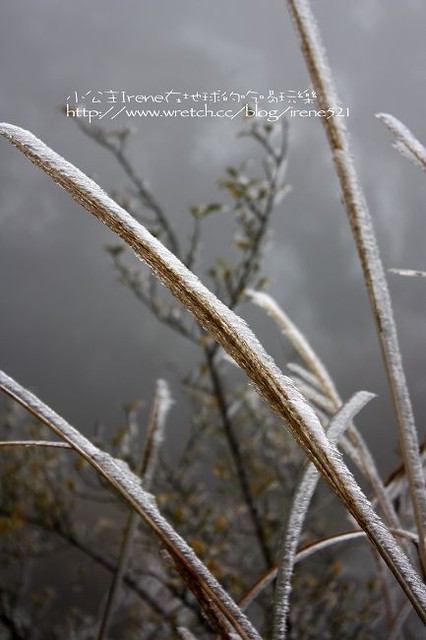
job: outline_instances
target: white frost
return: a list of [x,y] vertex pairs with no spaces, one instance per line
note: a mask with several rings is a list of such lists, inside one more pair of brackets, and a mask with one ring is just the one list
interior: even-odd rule
[[[305,518],[320,476],[314,465],[309,464],[304,473],[295,493],[290,510],[279,556],[276,588],[275,593],[274,622],[274,640],[285,640],[286,633],[291,587],[291,580],[296,559],[296,553]],[[375,395],[367,392],[359,392],[343,405],[336,415],[331,419],[327,434],[331,442],[336,443],[345,430],[349,427],[354,417]]]
[[[294,386],[290,379],[282,374],[272,359],[265,351],[246,323],[221,302],[166,248],[90,179],[30,133],[12,125],[0,124],[0,132],[71,194],[76,201],[124,239],[137,255],[149,265],[158,277],[232,356],[257,386],[258,391],[287,424],[295,438],[318,468],[327,478],[330,484],[377,548],[391,569],[422,619],[426,620],[426,590],[408,561],[373,510],[343,461],[335,446],[329,442],[315,413]],[[187,560],[204,579],[207,586],[221,601],[236,616],[242,616],[241,612],[219,586],[191,551],[157,512],[149,511],[147,504],[144,513],[147,519],[157,523],[158,529],[168,541],[178,544]],[[250,638],[259,637],[245,616],[239,618],[240,626]]]
[[394,135],[396,139],[394,146],[402,155],[410,160],[423,170],[426,170],[426,149],[415,137],[408,128],[392,115],[383,113],[379,113],[375,116],[383,122]]

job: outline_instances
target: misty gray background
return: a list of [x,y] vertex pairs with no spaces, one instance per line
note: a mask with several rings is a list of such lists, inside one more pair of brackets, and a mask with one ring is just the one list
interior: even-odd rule
[[[173,90],[302,90],[310,86],[284,0],[215,0],[90,1],[16,0],[2,3],[0,27],[0,119],[27,128],[108,189],[124,187],[126,180],[111,158],[78,131],[58,110],[72,91],[119,89],[131,93],[153,93]],[[0,366],[30,388],[78,427],[90,433],[96,420],[113,428],[121,419],[120,403],[141,397],[149,401],[157,376],[168,378],[177,402],[170,427],[177,438],[187,427],[178,382],[194,356],[193,348],[161,325],[118,283],[103,246],[115,239],[5,140],[0,141]],[[288,181],[294,189],[275,214],[265,267],[272,280],[269,290],[307,335],[328,366],[344,398],[362,388],[380,396],[365,411],[360,424],[388,472],[397,461],[392,416],[373,325],[347,220],[343,211],[320,120],[291,118]],[[426,269],[425,175],[391,148],[391,136],[373,114],[383,111],[396,115],[425,143],[426,135],[425,115],[426,9],[422,0],[356,0],[318,0],[313,4],[335,74],[342,104],[352,109],[347,123],[352,136],[352,148],[375,222],[385,267]],[[146,119],[131,122],[138,129],[131,146],[133,161],[185,237],[189,205],[225,199],[215,186],[225,165],[241,162],[252,147],[235,137],[244,122],[218,120]],[[425,280],[389,275],[402,349],[420,433],[424,437],[426,374],[424,345],[426,336]],[[282,366],[289,353],[270,321],[247,303],[240,310]],[[224,239],[219,216],[206,222],[204,242],[208,255],[219,253]]]

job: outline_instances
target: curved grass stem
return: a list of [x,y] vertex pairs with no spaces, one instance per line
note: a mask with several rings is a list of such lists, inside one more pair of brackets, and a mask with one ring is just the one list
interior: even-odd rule
[[[372,221],[350,152],[348,133],[342,118],[334,117],[322,118],[350,224],[360,260],[373,314],[389,385],[398,429],[399,446],[407,476],[420,543],[419,551],[423,572],[426,573],[426,485],[420,457],[418,436],[402,361],[387,282]],[[298,35],[301,48],[318,100],[319,110],[337,106],[339,101],[319,31],[308,0],[286,0]]]
[[[216,298],[175,256],[83,173],[52,150],[29,132],[9,124],[0,124],[0,133],[11,142],[61,186],[81,205],[123,239],[134,251],[137,256],[147,263],[161,281],[186,307],[206,330],[210,332],[253,382],[261,396],[281,418],[303,450],[342,501],[386,562],[423,622],[426,626],[426,589],[404,552],[399,547],[389,530],[377,515],[347,467],[337,449],[328,439],[316,415],[288,377],[284,376],[244,321]],[[226,616],[230,615],[222,593],[212,591],[211,596],[221,612]],[[240,625],[246,637],[257,637],[256,632],[245,618]],[[151,527],[170,544],[165,532],[150,518]],[[206,571],[201,563],[191,566],[191,570]],[[132,504],[140,513],[140,504],[132,498]],[[233,623],[238,612],[238,608],[233,610]],[[162,520],[162,527],[170,526]],[[184,560],[179,552],[178,561]],[[191,562],[195,562],[195,557],[191,556]],[[215,589],[219,587],[215,581]]]

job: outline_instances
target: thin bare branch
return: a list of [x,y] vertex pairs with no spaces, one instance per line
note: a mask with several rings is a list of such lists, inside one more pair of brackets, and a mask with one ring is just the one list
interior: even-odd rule
[[404,601],[394,621],[391,629],[388,636],[388,640],[400,640],[403,627],[404,624],[410,614],[412,610],[407,601]]
[[221,419],[224,432],[235,467],[241,492],[249,513],[260,551],[266,566],[269,566],[272,562],[272,555],[267,542],[266,533],[263,526],[262,519],[250,487],[250,479],[247,472],[238,438],[232,419],[226,399],[222,381],[215,363],[214,354],[214,349],[206,346],[205,350],[207,367],[212,384],[213,391],[218,405],[218,409]]
[[77,125],[84,134],[109,151],[115,158],[135,188],[142,204],[155,215],[156,220],[158,224],[164,232],[167,239],[167,243],[175,254],[179,255],[179,244],[178,239],[163,209],[156,200],[144,181],[136,172],[125,152],[127,136],[122,138],[117,145],[108,138],[108,133],[101,128],[91,127],[85,124],[80,118],[76,118],[75,121]]

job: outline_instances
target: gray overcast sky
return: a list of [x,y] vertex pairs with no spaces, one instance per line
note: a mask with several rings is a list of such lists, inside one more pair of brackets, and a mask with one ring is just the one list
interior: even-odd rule
[[[221,89],[231,91],[305,90],[309,83],[284,1],[225,0],[90,1],[16,0],[2,3],[0,50],[2,65],[0,103],[1,119],[27,128],[107,188],[123,186],[126,182],[111,160],[58,111],[70,93],[77,91],[120,89],[130,94]],[[79,426],[89,430],[97,418],[111,426],[118,420],[120,402],[140,396],[150,398],[156,376],[170,378],[176,395],[182,359],[187,364],[190,347],[159,326],[125,289],[118,285],[102,246],[113,238],[5,141],[0,141],[0,365]],[[354,153],[373,214],[386,267],[426,268],[424,206],[426,190],[425,176],[392,149],[390,136],[373,115],[380,110],[390,112],[406,123],[421,140],[426,141],[425,113],[426,9],[422,0],[356,0],[319,0],[313,4],[336,77],[342,103],[352,111],[348,121]],[[359,268],[319,120],[290,118],[291,143],[288,178],[294,190],[277,210],[265,268],[272,277],[271,292],[309,337],[333,373],[344,397],[363,387],[380,395],[364,419],[373,441],[389,429],[390,412],[372,324]],[[216,183],[225,164],[241,162],[250,147],[235,137],[242,121],[151,119],[131,123],[138,128],[132,144],[133,161],[185,235],[188,205],[219,199]],[[425,411],[425,283],[421,280],[389,276],[409,381],[422,436]],[[241,310],[281,365],[285,350],[269,322],[247,305]],[[221,226],[209,220],[205,240],[207,253],[213,254],[221,240]],[[390,466],[394,442],[386,438]]]

